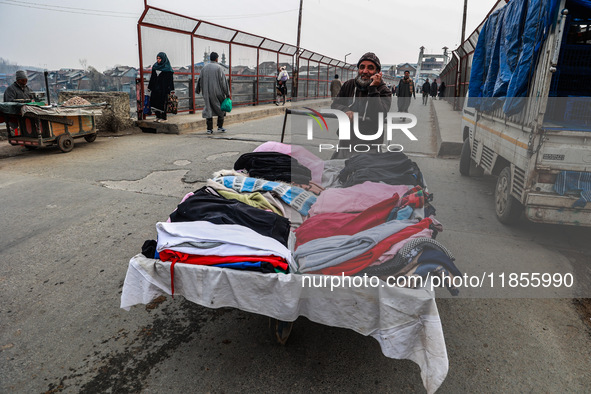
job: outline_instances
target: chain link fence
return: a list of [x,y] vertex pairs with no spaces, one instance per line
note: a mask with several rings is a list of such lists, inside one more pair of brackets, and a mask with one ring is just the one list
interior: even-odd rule
[[[203,98],[195,93],[195,87],[202,68],[208,63],[210,52],[219,53],[219,63],[225,70],[232,94],[233,105],[240,106],[272,103],[276,98],[276,79],[278,67],[285,66],[290,78],[287,83],[288,93],[287,100],[304,100],[330,97],[330,83],[337,73],[343,82],[356,76],[356,65],[351,64],[304,49],[298,51],[297,47],[268,38],[188,17],[158,8],[147,6],[138,22],[138,42],[140,62],[137,93],[138,107],[138,119],[143,117],[141,108],[151,73],[151,67],[156,61],[157,52],[166,52],[174,71],[175,91],[179,99],[179,111],[192,113],[203,108]],[[393,83],[395,79],[390,80],[385,76],[386,83]]]

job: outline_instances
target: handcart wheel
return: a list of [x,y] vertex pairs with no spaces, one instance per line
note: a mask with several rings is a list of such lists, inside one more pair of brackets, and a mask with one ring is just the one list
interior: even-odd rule
[[91,143],[95,141],[97,137],[97,133],[92,133],[94,134],[91,134],[84,136],[84,139],[89,143]]
[[287,322],[281,321],[274,319],[270,319],[270,325],[274,332],[275,338],[278,343],[282,345],[285,345],[291,333],[293,326],[293,322]]
[[72,137],[66,134],[62,134],[62,135],[58,137],[58,146],[62,152],[66,153],[71,151],[74,147],[74,142]]

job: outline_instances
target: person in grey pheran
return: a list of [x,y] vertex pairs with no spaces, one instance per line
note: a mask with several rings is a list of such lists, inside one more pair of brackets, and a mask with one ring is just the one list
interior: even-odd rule
[[197,92],[201,90],[205,103],[202,113],[202,117],[207,119],[207,134],[213,134],[213,117],[215,114],[218,118],[217,121],[218,131],[223,132],[227,131],[223,127],[225,112],[221,110],[221,103],[227,98],[231,98],[228,82],[225,76],[224,69],[218,62],[218,54],[214,51],[210,55],[211,64],[210,62],[201,70],[201,74],[198,83]]

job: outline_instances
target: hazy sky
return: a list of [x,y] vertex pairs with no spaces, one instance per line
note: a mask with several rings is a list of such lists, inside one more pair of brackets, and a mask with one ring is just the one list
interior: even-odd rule
[[[80,58],[101,71],[117,64],[139,66],[137,43],[137,21],[144,7],[144,0],[0,0],[0,57],[24,65],[53,69],[65,67],[81,68]],[[420,46],[424,46],[429,53],[441,53],[444,46],[455,49],[460,42],[463,0],[304,0],[301,42],[301,47],[342,60],[348,52],[347,62],[354,63],[365,52],[374,51],[385,65],[417,61]],[[299,0],[148,0],[149,5],[292,44],[296,44]],[[473,31],[496,2],[496,0],[468,0],[467,36]]]

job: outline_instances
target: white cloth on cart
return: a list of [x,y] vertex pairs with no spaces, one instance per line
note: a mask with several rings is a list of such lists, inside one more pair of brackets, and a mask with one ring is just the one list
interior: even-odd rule
[[[175,295],[181,295],[191,302],[210,308],[232,307],[284,321],[295,321],[298,316],[304,316],[313,321],[325,325],[351,329],[363,335],[370,335],[379,342],[384,355],[391,358],[411,360],[419,365],[423,382],[428,393],[434,393],[442,383],[448,373],[448,360],[442,327],[433,292],[427,289],[409,289],[384,286],[372,287],[336,287],[331,290],[330,285],[333,276],[288,274],[266,274],[213,267],[176,263],[175,268]],[[121,308],[128,310],[134,305],[148,303],[161,294],[171,294],[170,283],[170,263],[147,258],[139,254],[130,260],[121,298]],[[314,287],[308,285],[308,280],[323,280],[328,279],[328,287]]]
[[215,224],[205,221],[194,221],[192,222],[160,222],[156,223],[157,237],[157,251],[160,252],[166,249],[173,250],[178,252],[197,255],[232,256],[268,256],[273,255],[283,257],[294,268],[293,258],[290,251],[278,241],[270,237],[262,235],[245,226],[232,224]]

